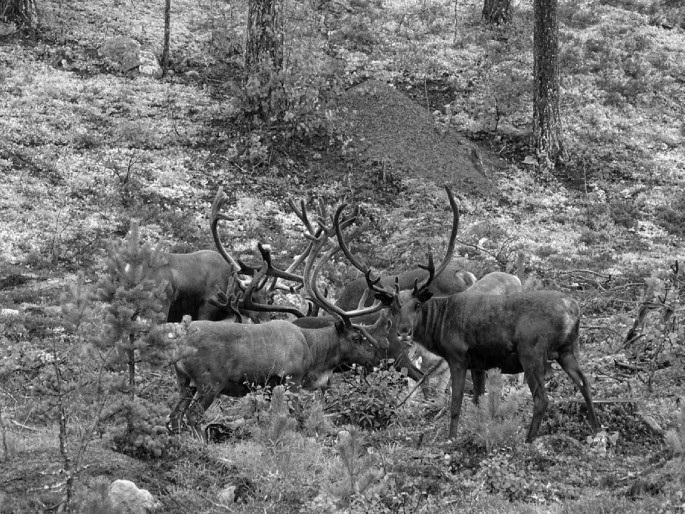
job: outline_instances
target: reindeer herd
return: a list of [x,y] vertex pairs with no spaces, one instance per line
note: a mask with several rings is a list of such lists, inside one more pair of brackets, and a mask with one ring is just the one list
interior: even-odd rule
[[[258,245],[263,264],[254,267],[232,257],[219,237],[218,222],[232,218],[221,211],[228,198],[220,188],[212,206],[210,225],[217,252],[205,250],[188,254],[168,254],[165,264],[156,270],[155,279],[167,283],[168,323],[178,323],[187,314],[193,319],[187,326],[180,344],[189,349],[175,364],[180,397],[170,415],[170,429],[179,431],[190,404],[197,402],[205,411],[219,395],[245,396],[254,385],[272,385],[289,379],[295,385],[310,389],[325,387],[332,373],[355,364],[371,369],[387,357],[410,378],[419,382],[427,373],[413,364],[408,351],[417,344],[423,348],[424,361],[444,359],[450,370],[452,395],[449,437],[455,438],[462,404],[467,369],[471,371],[476,404],[485,389],[485,372],[493,367],[511,375],[523,372],[534,399],[533,415],[526,441],[530,441],[536,436],[548,404],[544,381],[547,362],[555,359],[583,394],[591,427],[595,432],[599,427],[588,382],[575,357],[581,313],[577,302],[554,291],[524,291],[518,277],[497,271],[477,280],[474,275],[451,264],[459,225],[459,210],[450,188],[446,189],[454,220],[446,252],[437,268],[430,253],[426,264],[396,276],[374,276],[372,270],[351,253],[348,244],[366,228],[365,224],[350,230],[360,217],[358,208],[345,215],[346,205],[342,205],[330,216],[322,202],[312,221],[304,202],[288,204],[303,224],[308,245],[286,270],[273,265],[269,246]],[[340,250],[364,276],[345,286],[334,304],[318,289],[317,278],[326,264]],[[273,300],[276,291],[300,292],[309,306],[306,312],[290,305],[276,305]],[[290,317],[291,321],[270,319],[272,311]],[[188,420],[191,427],[200,433],[198,420]]]

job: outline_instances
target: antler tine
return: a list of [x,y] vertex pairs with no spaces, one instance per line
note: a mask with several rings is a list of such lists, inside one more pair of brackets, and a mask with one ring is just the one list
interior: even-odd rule
[[212,205],[210,216],[210,230],[214,240],[217,250],[228,263],[237,271],[242,274],[251,275],[254,273],[254,269],[247,267],[242,263],[231,256],[221,241],[218,232],[218,222],[221,220],[234,221],[234,219],[221,211],[228,200],[228,197],[221,187],[218,190]]
[[313,235],[315,233],[315,229],[309,220],[307,213],[305,200],[300,199],[300,209],[298,209],[295,203],[292,199],[288,198],[287,202],[290,208],[293,212],[303,223],[307,229],[309,233]]
[[319,224],[320,228],[326,233],[328,237],[333,237],[333,235],[337,233],[335,226],[337,218],[340,228],[340,233],[355,222],[359,215],[360,210],[358,205],[354,207],[352,213],[344,216],[340,220],[340,214],[347,206],[347,204],[342,204],[336,211],[332,218],[333,226],[328,226],[320,219]]
[[241,298],[241,293],[236,295],[230,295],[227,299],[227,307],[230,312],[234,315],[236,323],[243,323],[243,317],[239,310],[239,306]]
[[242,303],[243,309],[247,310],[263,312],[280,312],[292,314],[299,318],[306,316],[300,310],[293,307],[277,305],[268,305],[253,302],[252,297],[253,292],[264,279],[272,268],[270,264],[271,259],[269,247],[260,244],[259,242],[258,246],[263,257],[263,265],[255,274],[249,285],[245,291]]
[[[316,277],[325,263],[336,253],[340,250],[339,245],[330,250],[317,264],[311,277],[311,288],[318,303],[328,312],[341,319],[343,323],[347,328],[352,327],[351,318],[375,313],[384,308],[380,301],[375,302],[372,306],[365,308],[359,308],[353,311],[345,311],[328,301],[318,290],[316,283]],[[387,347],[387,341],[381,345],[374,336],[362,325],[354,325],[371,344],[380,347]],[[362,231],[358,231],[354,236],[355,238]]]
[[267,270],[266,274],[267,276],[279,278],[299,283],[304,283],[304,277],[275,267],[271,261],[270,247],[259,242],[258,247],[263,260],[267,266]]
[[[303,252],[295,258],[291,265],[285,270],[285,273],[293,273],[305,260],[312,250],[313,244],[311,240],[312,236],[316,236],[318,232],[318,228],[315,228],[310,220],[308,215],[305,201],[301,199],[299,210],[296,204],[292,199],[288,198],[287,202],[292,211],[303,223],[307,231],[304,235],[310,240],[307,246]],[[268,290],[269,293],[278,287],[278,277],[274,277]],[[319,208],[319,213],[316,217],[320,218],[321,214],[321,208]],[[321,220],[317,219],[317,227]],[[303,280],[296,280],[301,284]]]
[[358,303],[357,308],[358,309],[365,307],[366,302],[369,296],[370,289],[365,289]]
[[326,219],[327,217],[327,206],[324,201],[322,197],[319,197],[318,202],[318,207],[317,212],[319,220],[319,226],[321,223],[321,221]]
[[426,281],[424,285],[419,286],[419,279],[417,278],[414,283],[414,293],[418,293],[419,291],[428,287],[432,282],[436,275],[433,256],[431,252],[427,253],[428,264],[426,265],[419,264],[418,267],[427,271],[428,271],[428,276]]
[[[460,213],[456,202],[449,186],[445,186],[445,187],[453,214],[453,220],[451,232],[445,255],[443,259],[436,269],[435,267],[432,275],[429,269],[429,276],[426,281],[418,286],[418,290],[424,290],[428,288],[432,282],[434,278],[440,275],[451,261],[454,252],[457,233],[458,232]],[[420,266],[425,269],[429,267]],[[429,262],[429,266],[431,266],[432,262]]]
[[377,293],[392,296],[393,293],[377,286],[382,277],[374,279],[371,276],[372,270],[356,258],[349,249],[342,233],[343,228],[340,219],[340,215],[347,205],[345,204],[339,206],[335,214],[333,223],[339,245],[345,255],[355,268],[357,268],[366,278],[368,288]]
[[[375,302],[372,306],[366,307],[362,306],[366,299],[364,297],[358,308],[352,311],[346,311],[335,305],[322,295],[318,290],[316,283],[316,278],[327,261],[336,253],[341,250],[341,246],[335,246],[324,255],[314,268],[310,281],[310,285],[315,298],[319,302],[320,306],[328,312],[335,315],[343,320],[346,325],[351,325],[351,318],[374,313],[379,311],[384,306],[379,302]],[[351,235],[351,240],[357,237],[362,232],[365,227],[361,227]]]

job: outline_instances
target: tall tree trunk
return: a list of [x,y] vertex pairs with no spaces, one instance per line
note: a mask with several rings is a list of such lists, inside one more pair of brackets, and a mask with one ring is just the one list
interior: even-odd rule
[[281,0],[249,0],[247,26],[247,35],[245,56],[246,78],[251,91],[258,91],[258,95],[251,94],[255,103],[253,110],[264,119],[268,118],[276,108],[275,100],[282,86],[280,75],[283,64],[283,28],[282,5]]
[[542,166],[548,168],[557,164],[563,159],[564,153],[559,106],[558,28],[557,13],[557,0],[534,0],[534,78],[533,143],[538,161]]
[[161,64],[164,74],[166,74],[168,69],[169,64],[170,42],[170,20],[171,4],[171,0],[165,0],[164,21],[164,34],[163,49],[161,59]]
[[482,12],[482,19],[488,23],[493,24],[504,24],[510,22],[512,17],[511,6],[511,0],[484,0],[484,4]]
[[33,28],[37,19],[37,12],[35,0],[0,0],[0,21],[15,22],[19,27]]

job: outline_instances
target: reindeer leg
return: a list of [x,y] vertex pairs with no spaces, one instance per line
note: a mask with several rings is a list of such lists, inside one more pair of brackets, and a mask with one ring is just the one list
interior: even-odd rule
[[455,439],[456,437],[458,423],[460,415],[464,392],[466,373],[466,367],[459,363],[450,364],[450,369],[452,386],[451,401],[451,415],[449,429],[449,439]]
[[560,355],[557,361],[579,389],[584,398],[587,408],[588,420],[595,433],[598,431],[599,427],[592,399],[588,380],[580,368],[577,359],[573,353],[565,353]]
[[193,432],[207,444],[207,436],[201,428],[201,422],[205,412],[212,404],[221,391],[221,386],[215,386],[213,387],[205,386],[203,387],[198,387],[196,392],[192,399],[192,403],[197,403],[202,410],[202,415],[188,414],[188,424]]
[[478,406],[480,397],[485,393],[486,370],[478,370],[472,369],[471,374],[473,385],[473,403]]
[[[539,430],[540,425],[549,402],[544,383],[545,367],[545,359],[543,355],[538,355],[535,349],[541,347],[545,347],[545,342],[541,342],[531,346],[531,351],[519,354],[519,358],[524,370],[524,375],[527,382],[533,398],[533,414],[531,424],[526,438],[526,442],[532,442]],[[526,346],[520,343],[519,348]]]
[[180,433],[181,429],[181,420],[187,409],[190,404],[191,398],[192,400],[192,395],[187,395],[187,396],[182,393],[180,399],[170,414],[168,423],[167,428],[171,433],[176,434]]
[[195,390],[190,385],[190,381],[184,375],[178,374],[177,376],[177,380],[179,391],[179,400],[170,414],[167,429],[172,433],[180,434],[182,419],[186,412],[195,394]]

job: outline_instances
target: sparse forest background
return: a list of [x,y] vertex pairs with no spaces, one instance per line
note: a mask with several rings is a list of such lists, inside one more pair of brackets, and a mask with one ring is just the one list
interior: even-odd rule
[[[272,116],[263,116],[268,83],[245,82],[244,52],[248,7],[245,2],[171,0],[169,65],[162,79],[122,71],[97,51],[107,40],[124,35],[161,57],[164,43],[164,2],[44,1],[30,2],[0,1],[0,22],[14,14],[6,8],[25,3],[32,27],[22,28],[21,19],[0,25],[0,177],[0,512],[37,512],[68,505],[76,512],[110,512],[105,500],[108,483],[125,477],[152,492],[162,512],[674,512],[683,507],[685,422],[682,406],[684,372],[685,186],[685,9],[680,0],[558,0],[560,111],[566,156],[554,170],[538,166],[532,146],[533,0],[511,1],[511,20],[495,25],[482,20],[483,1],[333,0],[283,3],[284,48],[280,95],[269,98]],[[207,413],[207,421],[224,429],[208,447],[187,434],[171,437],[162,424],[178,394],[164,346],[141,354],[134,385],[122,379],[131,353],[117,352],[121,331],[144,334],[150,326],[122,323],[134,298],[115,293],[141,285],[126,263],[154,261],[154,250],[188,252],[213,247],[207,214],[219,186],[228,192],[233,222],[222,229],[234,252],[254,262],[256,242],[271,244],[277,262],[288,262],[307,244],[286,199],[358,204],[372,227],[353,247],[376,270],[398,272],[424,261],[426,251],[443,252],[450,220],[443,184],[452,184],[462,211],[456,261],[479,277],[495,269],[517,273],[536,287],[558,290],[582,303],[580,362],[590,379],[603,431],[592,436],[577,392],[557,368],[547,381],[551,402],[538,441],[523,443],[533,403],[526,385],[516,379],[490,372],[487,399],[479,409],[465,400],[457,445],[446,445],[448,395],[427,402],[419,393],[398,407],[414,385],[385,367],[364,378],[356,373],[335,378],[326,396],[256,390],[244,400],[224,399]],[[394,143],[410,126],[422,127],[431,161],[443,164],[446,142],[461,137],[480,179],[465,182],[461,169],[420,167]],[[358,273],[341,258],[326,267],[326,284],[333,298]],[[356,115],[367,108],[392,113],[399,94],[415,103],[379,130]],[[157,320],[155,285],[147,284],[145,323]]]

